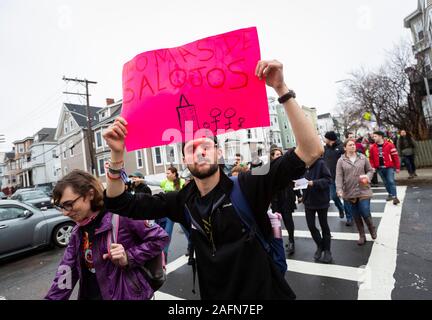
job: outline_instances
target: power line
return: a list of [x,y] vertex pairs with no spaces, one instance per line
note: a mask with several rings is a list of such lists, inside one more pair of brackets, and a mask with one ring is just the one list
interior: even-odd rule
[[57,89],[55,94],[50,96],[47,100],[46,98],[43,103],[39,104],[36,108],[32,110],[27,113],[16,122],[11,124],[4,130],[9,130],[22,124],[22,121],[25,120],[29,119],[36,120],[40,118],[41,116],[45,116],[47,112],[58,106],[55,103],[59,102],[57,101],[62,98],[62,96],[58,91],[64,87],[66,86],[64,85]]
[[[97,82],[88,80],[86,79],[81,79],[75,78],[75,79],[63,77],[63,80],[67,82],[70,81],[78,83],[85,84],[86,93],[84,94],[78,93],[62,92],[65,94],[72,94],[80,96],[86,96],[86,102],[87,124],[87,129],[90,134],[91,131],[91,125],[92,119],[90,113],[90,108],[89,97],[90,97],[88,85],[91,84],[97,84]],[[96,170],[94,153],[93,146],[93,135],[87,134],[91,164],[91,170],[92,174],[96,174]]]

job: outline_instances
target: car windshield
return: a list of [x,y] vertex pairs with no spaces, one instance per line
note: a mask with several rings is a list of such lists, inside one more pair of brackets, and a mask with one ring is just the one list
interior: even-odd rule
[[47,196],[44,192],[40,191],[29,191],[31,192],[26,192],[21,194],[23,201],[25,201],[32,200],[42,198],[46,198]]

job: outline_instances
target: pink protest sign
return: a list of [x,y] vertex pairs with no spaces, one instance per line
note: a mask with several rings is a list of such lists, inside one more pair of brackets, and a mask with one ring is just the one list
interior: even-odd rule
[[222,133],[226,130],[236,130],[256,127],[269,126],[268,105],[264,80],[259,80],[255,75],[256,64],[260,59],[259,41],[256,28],[252,27],[202,39],[176,48],[162,49],[141,53],[123,66],[123,99],[122,116],[128,121],[128,135],[126,141],[127,151],[185,141],[194,137],[192,133],[202,129],[211,130],[214,135]]

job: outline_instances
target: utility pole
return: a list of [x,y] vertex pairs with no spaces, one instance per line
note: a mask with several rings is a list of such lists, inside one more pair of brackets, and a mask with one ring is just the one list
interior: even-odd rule
[[98,83],[94,81],[90,81],[86,79],[79,79],[75,78],[75,79],[63,77],[64,82],[65,81],[71,81],[85,84],[86,93],[84,94],[81,93],[63,92],[65,94],[71,94],[75,95],[86,96],[86,102],[87,124],[87,137],[89,148],[91,164],[91,173],[96,176],[96,169],[94,156],[93,141],[93,135],[91,129],[92,120],[91,117],[90,110],[89,95],[90,97],[88,85],[91,84],[96,84]]

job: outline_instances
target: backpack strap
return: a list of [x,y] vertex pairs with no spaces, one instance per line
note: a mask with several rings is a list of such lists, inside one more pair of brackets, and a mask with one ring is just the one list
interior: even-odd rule
[[112,231],[111,229],[108,233],[107,240],[107,249],[110,254],[111,243],[117,243],[119,230],[119,215],[113,213],[112,216],[111,222],[112,224]]
[[[191,213],[185,204],[184,209],[184,213],[188,231],[189,231],[189,237],[191,236],[192,226],[192,225],[194,222],[192,220]],[[193,275],[193,282],[192,293],[195,294],[196,294],[196,289],[195,291],[196,285],[196,272],[197,274],[196,266],[196,260],[194,256],[194,252],[189,253],[192,255],[191,259],[191,263]]]
[[233,183],[233,188],[231,192],[230,199],[235,209],[234,211],[236,212],[242,222],[249,230],[252,234],[256,235],[259,241],[265,250],[266,252],[270,252],[271,248],[269,243],[265,239],[263,235],[257,225],[251,209],[241,189],[238,179],[239,178],[235,176],[229,177]]

